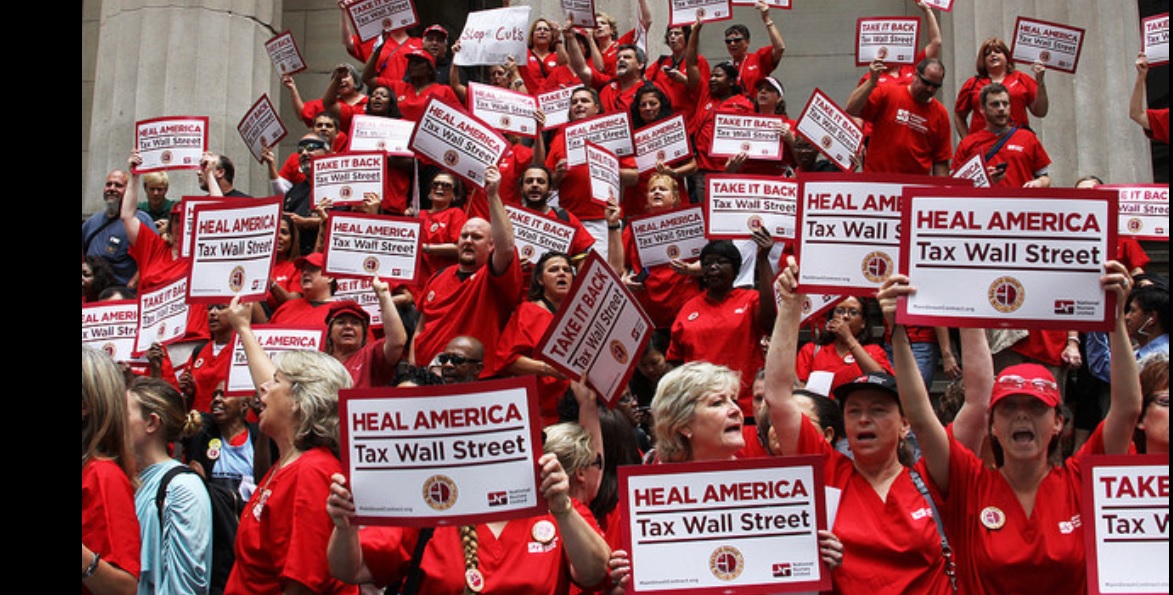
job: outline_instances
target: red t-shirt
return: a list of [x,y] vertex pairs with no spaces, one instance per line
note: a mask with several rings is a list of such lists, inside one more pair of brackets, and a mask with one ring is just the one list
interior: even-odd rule
[[[669,56],[662,56],[645,69],[645,78],[660,87],[667,94],[675,112],[685,114],[686,121],[691,120],[691,116],[697,107],[697,97],[688,90],[687,83],[675,81],[664,72],[665,67],[685,73],[685,65],[683,56],[678,64]],[[710,75],[710,66],[705,56],[698,56],[698,68],[701,81],[707,81]]]
[[[849,382],[863,373],[856,360],[850,352],[843,356],[839,355],[834,344],[818,346],[813,342],[808,342],[799,350],[795,364],[797,378],[804,382],[808,381],[810,374],[815,371],[829,372],[833,373],[832,389],[844,383]],[[888,374],[895,375],[894,371],[882,347],[875,344],[867,344],[862,347]]]
[[[702,290],[694,277],[678,273],[667,265],[658,265],[653,267],[648,267],[648,275],[644,282],[644,290],[632,292],[637,300],[652,320],[655,327],[659,329],[671,327],[683,305],[701,294]],[[639,257],[633,234],[630,227],[626,227],[622,233],[624,251],[625,269],[638,273],[644,268]]]
[[683,304],[671,328],[671,340],[665,358],[670,361],[705,361],[726,366],[740,373],[740,387],[738,403],[746,419],[753,417],[752,394],[752,382],[757,372],[765,364],[759,342],[763,332],[760,327],[758,290],[734,287],[721,302],[714,302],[705,291]]
[[[463,226],[468,218],[462,210],[456,207],[450,207],[440,212],[435,213],[424,211],[420,213],[421,225],[421,231],[420,244],[439,244],[456,243],[459,238]],[[420,270],[417,276],[419,286],[442,268],[457,264],[457,259],[453,257],[446,258],[434,253],[422,253]]]
[[946,109],[939,101],[932,99],[925,104],[914,100],[908,87],[888,85],[876,87],[871,93],[862,114],[863,119],[873,125],[872,139],[865,160],[864,171],[870,173],[881,173],[930,174],[935,162],[949,162],[952,155],[952,145],[950,137],[950,120]]
[[325,330],[327,325],[325,321],[329,311],[330,301],[316,303],[302,297],[289,300],[279,306],[270,317],[268,323],[284,325],[319,327]]
[[[566,167],[566,172],[558,186],[559,200],[559,205],[582,220],[600,220],[605,218],[604,206],[591,199],[589,167],[586,163]],[[545,165],[552,172],[556,170],[557,163],[567,157],[564,134],[560,130],[552,142],[547,154]]]
[[739,64],[735,61],[734,65],[739,71],[739,83],[745,96],[754,95],[756,82],[761,79],[770,75],[777,65],[773,57],[773,47],[769,45],[760,48],[752,53],[747,53]]
[[[1038,92],[1038,86],[1035,80],[1021,71],[1017,70],[1004,76],[1001,84],[1007,88],[1010,96],[1010,116],[1011,124],[1023,127],[1030,127],[1029,105],[1034,102]],[[984,130],[986,126],[986,122],[980,100],[981,89],[993,82],[989,77],[980,78],[976,75],[966,81],[958,93],[954,111],[963,116],[969,115],[969,134]]]
[[332,577],[328,567],[325,547],[334,525],[323,507],[329,493],[331,474],[344,472],[339,461],[326,447],[317,447],[307,451],[293,461],[283,466],[274,466],[259,483],[240,518],[235,544],[235,561],[225,589],[225,594],[281,593],[287,580],[297,581],[316,593],[347,594],[358,595],[357,585],[348,585]]
[[389,386],[394,379],[397,371],[397,362],[388,362],[384,354],[385,338],[381,338],[374,341],[369,341],[358,351],[351,355],[343,364],[350,374],[353,381],[353,388],[364,388]]
[[193,401],[192,408],[201,412],[210,413],[210,407],[217,384],[227,381],[235,338],[235,332],[232,339],[216,353],[214,341],[208,341],[201,350],[192,356],[191,372],[196,391]]
[[1010,348],[1013,351],[1036,361],[1041,362],[1049,366],[1056,367],[1062,365],[1061,355],[1067,341],[1067,332],[1060,330],[1045,330],[1031,329],[1026,337],[1013,344]]
[[[999,187],[1020,188],[1027,183],[1035,179],[1035,173],[1049,166],[1051,161],[1043,147],[1034,134],[1028,130],[1019,128],[1014,130],[1010,137],[993,157],[985,162],[987,166],[993,166],[1003,163],[1007,164],[1006,175],[992,186]],[[981,130],[965,137],[958,146],[950,169],[956,170],[976,154],[986,155],[1002,136],[986,130]]]
[[[398,80],[403,79],[406,73],[407,63],[407,55],[417,48],[422,49],[422,38],[414,37],[406,37],[402,44],[390,38],[386,38],[381,50],[379,59],[376,65],[376,77]],[[352,36],[354,51],[348,52],[363,64],[367,62],[379,38],[376,37],[362,43],[357,36]]]
[[[81,541],[92,551],[100,555],[102,560],[130,573],[137,579],[140,573],[141,537],[134,499],[134,490],[128,477],[116,463],[110,460],[92,458],[83,465],[81,492]],[[83,595],[91,592],[82,584]]]
[[771,456],[762,443],[759,430],[762,426],[745,424],[742,428],[742,434],[745,446],[735,454],[735,458],[739,459],[750,458],[758,458]]
[[[540,303],[525,301],[520,304],[508,321],[497,344],[497,369],[489,374],[494,375],[507,375],[506,369],[522,356],[537,359],[538,343],[555,316]],[[552,376],[537,376],[539,403],[539,407],[543,426],[559,423],[558,403],[570,385],[569,380],[560,380]]]
[[[519,143],[511,146],[502,156],[497,164],[501,178],[498,189],[499,196],[504,205],[521,206],[521,193],[519,187],[520,178],[525,169],[530,166],[533,156],[533,149]],[[474,188],[466,200],[465,211],[469,218],[480,217],[486,220],[490,220],[487,197],[484,191],[479,188]]]
[[[296,268],[295,260],[279,260],[274,263],[270,277],[274,281],[287,292],[300,294],[302,290],[300,270]],[[266,293],[266,302],[271,308],[275,309],[279,306],[271,290]]]
[[526,63],[518,72],[528,90],[532,95],[536,90],[545,89],[546,78],[559,66],[557,62],[557,52],[552,51],[543,58],[539,58],[531,49],[527,49],[527,58]]
[[[135,243],[131,246],[128,252],[138,265],[139,273],[139,293],[154,291],[189,274],[191,263],[189,259],[177,258],[173,256],[171,247],[149,227],[141,225]],[[186,331],[182,340],[208,339],[209,334],[206,308],[189,304]]]
[[[314,118],[318,115],[325,111],[324,103],[321,98],[304,102],[302,110],[299,115],[304,124],[308,127],[312,127]],[[365,95],[362,95],[359,100],[352,104],[340,101],[339,104],[346,103],[354,112],[359,113],[363,112],[369,98]]]
[[1149,109],[1145,111],[1150,125],[1150,129],[1145,131],[1147,136],[1155,140],[1168,144],[1169,140],[1168,108],[1160,109]]
[[[295,151],[288,156],[278,173],[278,176],[288,181],[293,185],[297,185],[306,179],[305,175],[300,171],[300,159],[299,154]],[[331,145],[333,152],[337,153],[347,151],[349,138],[345,132],[339,131]],[[350,112],[351,116],[354,113],[363,113],[363,110]],[[348,114],[348,118],[352,117]]]
[[[724,172],[727,157],[712,157],[710,153],[713,139],[716,113],[753,114],[754,110],[752,102],[743,95],[733,95],[724,100],[716,100],[707,95],[707,85],[702,101],[698,102],[697,110],[694,115],[695,124],[695,150],[699,170],[709,172]],[[702,189],[702,194],[707,190]]]
[[450,86],[434,83],[419,91],[412,84],[402,80],[379,78],[375,83],[387,86],[395,92],[397,105],[404,119],[418,122],[424,114],[424,106],[432,96],[456,106],[460,105],[460,101]]

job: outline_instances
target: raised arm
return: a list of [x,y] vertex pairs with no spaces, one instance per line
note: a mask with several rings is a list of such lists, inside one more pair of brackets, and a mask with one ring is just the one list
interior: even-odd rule
[[922,0],[917,0],[916,4],[921,9],[925,16],[925,23],[928,36],[928,41],[924,49],[926,58],[939,58],[943,38],[938,20],[931,6]]
[[346,583],[357,584],[373,582],[374,576],[364,561],[357,526],[350,522],[355,515],[353,496],[346,486],[346,477],[342,474],[338,473],[331,476],[330,494],[327,501],[326,510],[334,524],[326,549],[329,571],[332,576]]
[[259,389],[261,385],[273,379],[277,368],[263,348],[251,329],[252,304],[241,302],[240,297],[236,296],[232,300],[227,311],[229,322],[238,335],[245,353],[254,387]]
[[573,31],[573,25],[568,22],[564,30],[567,34],[562,36],[564,40],[563,45],[566,49],[569,67],[572,72],[579,77],[583,84],[588,87],[592,87],[593,79],[593,71],[588,65]]
[[128,241],[131,246],[135,245],[142,223],[137,217],[137,194],[141,179],[139,174],[133,173],[143,160],[136,149],[128,159],[128,172],[130,176],[120,207],[120,217],[125,229]]
[[332,72],[331,79],[322,95],[322,102],[324,110],[337,116],[341,111],[338,100],[338,89],[341,79],[349,73],[349,68],[343,64],[338,64]]
[[282,85],[289,91],[294,110],[298,115],[302,114],[304,107],[304,101],[300,94],[299,90],[292,75],[288,74],[284,74],[281,78]]
[[378,76],[378,60],[382,50],[383,45],[388,34],[384,30],[384,35],[380,37],[380,41],[372,48],[371,54],[365,63],[361,74],[362,82],[368,90],[375,87]]
[[1110,407],[1102,423],[1105,454],[1127,454],[1137,421],[1142,409],[1142,397],[1139,376],[1139,369],[1124,320],[1124,304],[1133,284],[1132,279],[1123,263],[1114,260],[1104,263],[1105,274],[1101,276],[1101,283],[1106,295],[1114,292],[1116,296],[1114,330],[1109,335],[1111,358]]
[[752,232],[752,238],[757,246],[755,265],[755,271],[759,296],[759,306],[758,317],[761,330],[765,333],[769,333],[773,330],[778,312],[777,306],[774,296],[774,289],[773,285],[774,271],[770,261],[770,253],[774,244],[773,240],[766,227],[762,226]]
[[1037,92],[1034,100],[1028,107],[1029,111],[1037,117],[1041,118],[1046,116],[1049,110],[1049,101],[1045,79],[1046,67],[1042,62],[1036,61],[1031,66],[1037,85]]
[[1151,126],[1147,114],[1146,83],[1149,67],[1147,57],[1142,51],[1135,61],[1137,73],[1129,103],[1129,117],[1147,132],[1151,131]]
[[686,85],[690,92],[694,92],[702,86],[701,74],[698,61],[698,51],[700,32],[703,26],[703,20],[698,16],[692,27],[690,36],[686,45],[685,60]]
[[760,15],[765,26],[770,39],[771,49],[771,56],[773,64],[777,65],[786,50],[785,45],[779,29],[770,16],[770,7],[766,0],[757,0],[756,7]]
[[610,199],[605,208],[605,218],[608,229],[608,264],[618,275],[623,276],[625,272],[624,268],[625,253],[622,238],[622,211],[617,199]]
[[514,252],[514,233],[512,224],[505,210],[499,194],[499,186],[501,179],[500,173],[496,166],[489,166],[485,173],[485,188],[490,214],[491,235],[494,247],[491,258],[492,274],[502,274],[511,266],[515,257]]
[[390,365],[396,365],[401,358],[406,347],[407,337],[405,328],[393,299],[390,286],[376,275],[372,279],[372,288],[379,302],[383,325],[385,339],[383,349],[384,358]]
[[871,94],[877,86],[880,76],[887,70],[884,62],[878,58],[871,63],[869,70],[869,76],[864,83],[852,91],[844,109],[850,116],[861,117],[865,107]]
[[995,376],[993,362],[985,329],[965,328],[959,330],[962,352],[962,376],[965,395],[964,403],[954,418],[953,425],[953,433],[958,442],[979,455],[988,430],[989,403]]
[[538,463],[540,472],[542,496],[546,499],[551,513],[554,517],[563,543],[563,553],[568,564],[571,576],[577,584],[590,587],[597,585],[606,578],[610,549],[603,537],[583,518],[574,506],[569,494],[569,477],[553,452],[541,455]]
[[947,433],[934,412],[928,392],[920,374],[905,327],[895,321],[898,296],[914,294],[915,289],[909,285],[907,276],[897,274],[888,278],[881,287],[877,295],[886,324],[891,330],[894,364],[902,409],[921,447],[929,474],[939,489],[944,493],[948,492],[949,478],[950,443]]
[[770,421],[779,439],[780,455],[798,454],[798,437],[804,415],[793,398],[793,391],[797,377],[795,367],[798,345],[798,339],[804,295],[797,293],[798,267],[793,257],[788,257],[775,284],[779,295],[778,310],[770,341],[770,347],[766,355],[764,383]]
[[449,66],[449,85],[453,90],[462,105],[466,104],[467,98],[467,86],[461,81],[460,72],[460,68],[457,64],[456,55],[460,52],[461,44],[458,39],[452,46],[453,58]]

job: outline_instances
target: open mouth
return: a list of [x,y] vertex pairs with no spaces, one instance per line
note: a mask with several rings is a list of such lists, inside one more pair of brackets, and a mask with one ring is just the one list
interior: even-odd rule
[[1011,434],[1011,441],[1014,443],[1023,444],[1032,443],[1035,439],[1035,435],[1033,431],[1024,428],[1015,430]]

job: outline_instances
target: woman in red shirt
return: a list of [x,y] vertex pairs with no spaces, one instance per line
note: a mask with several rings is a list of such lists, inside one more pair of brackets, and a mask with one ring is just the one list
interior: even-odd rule
[[984,130],[986,125],[980,98],[981,89],[993,82],[1001,83],[1010,91],[1011,107],[1011,125],[1030,129],[1030,115],[1040,118],[1045,117],[1049,110],[1049,101],[1044,79],[1046,70],[1042,63],[1037,62],[1032,65],[1033,79],[1017,69],[1010,59],[1010,51],[1005,42],[996,36],[984,41],[978,51],[976,62],[976,75],[967,80],[959,91],[954,109],[954,129],[961,139],[972,133]]
[[870,340],[869,307],[875,303],[865,298],[848,297],[842,299],[828,314],[824,328],[815,341],[806,344],[799,350],[796,362],[797,378],[804,383],[808,381],[811,373],[817,371],[833,373],[832,389],[865,373],[894,373],[883,348]]

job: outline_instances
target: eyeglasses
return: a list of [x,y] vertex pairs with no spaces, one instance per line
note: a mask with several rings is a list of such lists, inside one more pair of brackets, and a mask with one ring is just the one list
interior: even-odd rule
[[326,146],[324,142],[313,140],[305,140],[298,143],[297,148],[298,152],[311,152],[317,150],[325,150]]
[[1153,396],[1153,400],[1152,402],[1162,407],[1169,408],[1169,393],[1166,389],[1166,391],[1155,393]]
[[838,317],[846,315],[852,317],[859,316],[862,312],[861,310],[854,308],[836,307],[833,311],[834,316]]
[[469,358],[458,354],[442,353],[437,356],[437,359],[442,366],[450,363],[455,366],[459,366],[469,363],[481,363],[480,359]]
[[724,43],[727,45],[739,43],[745,41],[745,37],[730,37],[724,39]]
[[924,86],[932,88],[939,88],[943,86],[943,82],[935,82],[927,78],[923,75],[917,74],[920,81]]
[[594,466],[602,470],[603,468],[603,457],[601,453],[597,453],[595,459],[589,466]]
[[431,183],[431,188],[436,189],[441,189],[445,190],[454,188],[454,184],[450,182],[440,181],[435,181]]
[[1038,390],[1051,394],[1059,394],[1059,386],[1055,381],[1040,378],[1029,379],[1016,375],[1005,375],[997,378],[996,382],[1000,385],[1020,389],[1029,385]]
[[701,261],[702,268],[708,268],[714,266],[731,266],[733,262],[729,259],[724,257],[716,257],[712,258],[708,258]]

